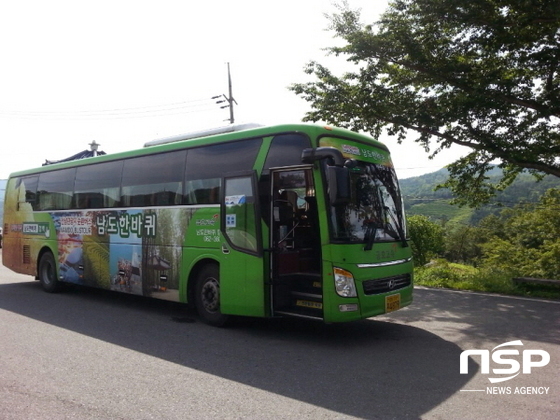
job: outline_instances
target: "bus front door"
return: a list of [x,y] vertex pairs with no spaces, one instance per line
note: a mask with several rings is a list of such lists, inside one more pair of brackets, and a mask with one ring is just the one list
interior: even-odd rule
[[317,206],[312,168],[306,165],[305,167],[276,168],[271,170],[271,195],[272,201],[270,247],[272,251],[270,261],[271,291],[271,311],[273,315],[289,315],[323,320],[323,302],[321,272],[321,246]]
[[265,292],[265,286],[263,280],[264,265],[261,229],[260,214],[257,200],[256,175],[253,171],[239,175],[224,178],[223,185],[221,230],[225,240],[222,244],[222,257],[220,263],[220,305],[222,313],[235,315],[258,316],[262,317],[266,314],[264,298]]

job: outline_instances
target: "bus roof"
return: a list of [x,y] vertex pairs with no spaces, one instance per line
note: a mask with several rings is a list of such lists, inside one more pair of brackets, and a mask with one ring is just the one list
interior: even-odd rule
[[387,146],[367,135],[351,131],[347,129],[317,124],[297,123],[295,124],[287,124],[267,126],[255,124],[241,124],[179,135],[155,140],[146,143],[143,148],[130,150],[122,152],[60,163],[14,172],[9,177],[28,175],[60,169],[81,166],[99,162],[103,162],[156,153],[176,150],[204,145],[238,140],[249,137],[262,137],[291,132],[303,132],[315,135],[331,135],[339,137],[345,137],[368,142],[388,152]]
[[192,132],[174,136],[153,140],[144,144],[144,147],[148,147],[172,143],[180,141],[198,138],[207,137],[214,135],[230,133],[255,128],[263,127],[263,125],[251,123],[246,124],[235,124],[199,131]]

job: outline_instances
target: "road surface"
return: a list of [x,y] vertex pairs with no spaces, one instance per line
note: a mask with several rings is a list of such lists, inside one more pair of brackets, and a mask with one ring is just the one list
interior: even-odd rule
[[[390,315],[343,325],[327,325],[299,320],[241,319],[228,328],[213,328],[196,321],[175,304],[89,289],[75,289],[59,294],[44,294],[38,282],[0,267],[0,419],[357,419],[491,419],[560,419],[560,302],[418,288],[413,305]],[[482,357],[472,356],[465,374],[460,374],[460,354],[466,350],[492,351],[497,345],[519,340],[523,345],[501,347],[519,352],[519,356],[503,356],[501,365],[490,359],[490,374],[481,373]],[[547,366],[533,366],[530,373],[521,373],[523,350],[541,351],[528,362],[538,365],[543,351],[551,357]],[[493,371],[498,368],[514,370],[518,366],[519,376],[493,385],[488,378],[510,376]]]

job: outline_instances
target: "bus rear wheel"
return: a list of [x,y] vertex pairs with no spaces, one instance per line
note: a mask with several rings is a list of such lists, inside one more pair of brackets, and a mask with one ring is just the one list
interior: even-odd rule
[[39,263],[38,276],[42,286],[45,291],[50,293],[54,293],[59,292],[62,288],[62,283],[58,280],[57,275],[57,269],[56,265],[55,260],[51,252],[47,252],[42,255]]
[[196,282],[195,301],[197,311],[203,322],[215,326],[223,326],[228,319],[228,316],[221,313],[220,308],[220,296],[219,269],[216,264],[207,265],[201,269],[197,276]]

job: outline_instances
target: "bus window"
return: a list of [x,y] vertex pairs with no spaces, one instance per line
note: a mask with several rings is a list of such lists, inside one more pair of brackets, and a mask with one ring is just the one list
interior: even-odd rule
[[203,179],[186,181],[186,193],[185,198],[187,204],[215,204],[219,203],[219,199],[221,178],[212,178],[208,179]]
[[186,151],[172,152],[134,158],[125,160],[122,179],[121,205],[135,207],[177,205],[182,203],[182,184],[185,161]]
[[284,134],[275,136],[270,147],[264,167],[266,169],[273,167],[279,167],[291,165],[297,165],[301,164],[301,155],[303,149],[311,147],[310,141],[307,136],[300,134]]
[[75,174],[77,169],[71,168],[51,172],[47,172],[40,175],[37,189],[38,201],[38,210],[63,210],[72,208],[72,202]]
[[252,180],[251,176],[243,176],[245,177],[226,178],[225,183],[225,232],[232,246],[238,249],[251,253],[258,253],[258,239],[256,213]]
[[36,176],[30,176],[19,178],[16,184],[16,186],[18,189],[22,183],[25,189],[25,202],[31,204],[33,210],[38,210],[37,195],[37,189],[38,181],[39,177],[35,175]]
[[252,169],[262,141],[261,139],[253,139],[236,142],[212,145],[189,150],[187,158],[185,200],[186,204],[219,204],[221,178],[216,175],[245,171]]
[[120,184],[123,162],[121,161],[96,164],[77,168],[75,187],[75,207],[79,209],[94,208],[109,208],[118,206],[120,198]]

